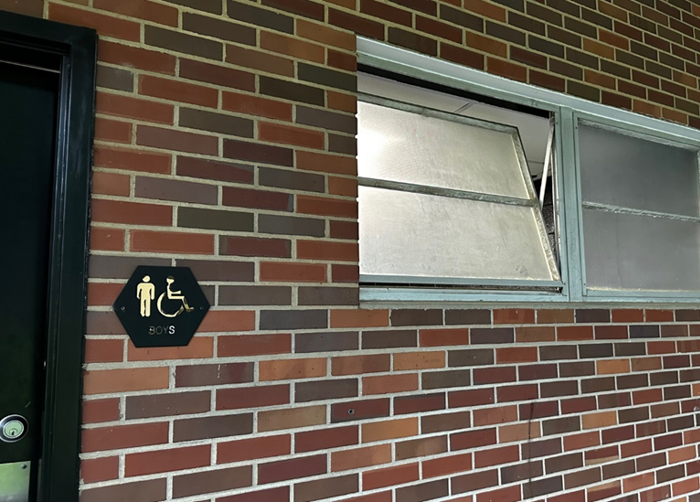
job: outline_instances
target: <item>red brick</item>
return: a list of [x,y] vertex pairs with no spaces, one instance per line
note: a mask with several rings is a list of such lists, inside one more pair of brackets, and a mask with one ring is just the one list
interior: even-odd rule
[[131,0],[128,2],[114,2],[111,0],[94,0],[93,7],[97,9],[101,9],[110,11],[130,17],[133,17],[171,26],[177,26],[178,22],[178,13],[177,9],[145,0]]
[[213,254],[214,250],[214,240],[213,235],[186,233],[167,232],[136,230],[131,230],[131,251],[137,251],[185,254]]
[[331,216],[349,218],[357,218],[357,202],[340,199],[315,197],[309,196],[297,195],[297,212],[304,214],[311,214],[325,216]]
[[261,464],[258,465],[258,483],[261,484],[302,478],[327,473],[327,456],[324,454],[304,457],[298,457],[290,459]]
[[250,408],[259,408],[268,406],[281,405],[290,403],[290,385],[286,384],[284,385],[258,386],[252,387],[242,387],[227,389],[219,389],[217,392],[217,410],[239,409]]
[[211,449],[210,445],[204,445],[200,446],[196,446],[162,450],[150,452],[127,454],[125,458],[125,477],[136,476],[159,473],[168,472],[207,466],[210,465]]
[[95,132],[94,136],[96,141],[107,141],[127,144],[131,143],[132,135],[132,126],[130,123],[118,121],[97,117],[95,121]]
[[296,379],[320,377],[325,376],[327,371],[325,358],[311,358],[307,359],[295,359],[271,361],[263,361],[259,362],[259,381]]
[[83,380],[83,392],[87,395],[130,391],[164,389],[168,387],[169,377],[169,370],[166,366],[156,368],[139,368],[104,370],[89,370],[85,372]]
[[195,84],[169,79],[145,75],[139,80],[139,89],[141,94],[158,98],[194,104],[202,106],[216,108],[218,101],[218,90]]
[[538,359],[538,351],[537,347],[515,347],[513,348],[500,348],[496,349],[496,360],[498,364],[518,363],[525,362],[536,362]]
[[82,433],[82,452],[88,452],[105,451],[126,448],[163,444],[168,443],[168,432],[169,426],[167,422],[161,423],[153,423],[134,425],[126,425],[88,429],[84,429]]
[[354,51],[356,46],[354,34],[351,34],[344,31],[299,19],[297,22],[297,30],[296,34],[300,37],[330,45],[350,51]]
[[93,199],[91,204],[92,208],[92,221],[102,222],[139,225],[148,225],[167,226],[172,224],[172,207],[164,205],[160,205],[100,199]]
[[248,335],[222,336],[218,338],[218,345],[217,354],[221,357],[234,357],[273,354],[282,354],[291,352],[291,334],[272,334],[270,335]]
[[171,125],[173,124],[174,109],[173,105],[161,103],[103,92],[97,92],[96,108],[98,113],[146,121]]
[[330,323],[332,328],[362,327],[385,327],[389,325],[389,311],[385,309],[370,310],[358,309],[350,310],[332,310],[330,314]]
[[164,347],[136,348],[130,341],[128,344],[128,361],[135,361],[175,360],[210,358],[213,357],[213,338],[197,336],[191,340],[187,346],[177,347]]
[[301,151],[296,151],[296,164],[297,168],[304,170],[333,174],[352,175],[357,175],[357,162],[355,158],[341,156],[329,154]]
[[390,444],[383,444],[381,445],[336,451],[331,454],[331,469],[334,472],[388,463],[392,461],[392,448]]
[[98,46],[99,60],[129,68],[130,67],[165,74],[174,75],[176,58],[173,56],[154,51],[120,44],[100,39]]
[[302,259],[357,262],[359,258],[358,244],[354,243],[318,241],[297,240],[297,258]]
[[472,453],[455,455],[422,461],[422,474],[423,479],[468,471],[472,469]]
[[120,402],[119,398],[107,398],[109,399],[87,400],[82,402],[82,420],[84,424],[117,421],[120,417]]
[[362,380],[362,388],[363,395],[373,395],[413,391],[418,389],[418,373],[410,373],[408,374],[364,377]]
[[129,196],[130,192],[130,177],[125,175],[113,173],[101,172],[93,172],[92,181],[92,193],[95,194],[122,196]]
[[123,362],[124,341],[120,339],[88,339],[85,343],[85,363],[95,363],[118,362]]
[[205,317],[198,329],[199,332],[218,332],[241,331],[250,331],[255,329],[255,313],[251,311],[229,310],[210,310]]
[[419,479],[418,464],[413,462],[413,464],[403,465],[365,471],[362,476],[364,490],[373,490],[379,488],[408,483]]
[[359,435],[358,426],[350,426],[346,427],[339,427],[303,432],[296,433],[295,438],[295,452],[306,452],[318,450],[325,450],[338,447],[354,445],[359,443]]
[[107,15],[100,14],[84,9],[80,9],[52,3],[49,6],[49,19],[65,23],[93,28],[97,30],[101,36],[107,36],[124,39],[134,42],[139,42],[141,32],[139,23],[122,19]]
[[80,477],[83,483],[93,483],[115,479],[119,477],[119,456],[105,457],[90,459],[83,459],[80,464]]
[[274,282],[326,282],[326,266],[318,264],[284,263],[285,262],[260,262],[260,280]]
[[137,151],[138,150],[124,150],[114,149],[104,146],[95,146],[94,161],[96,167],[105,167],[115,169],[121,169],[142,172],[147,172],[163,174],[170,173],[172,159],[171,155],[158,153]]
[[251,115],[272,118],[291,122],[292,118],[292,105],[270,99],[247,95],[229,92],[223,92],[222,97],[222,109],[235,112]]
[[119,229],[95,227],[91,227],[90,234],[90,249],[93,250],[116,251],[123,251],[125,247],[125,230]]
[[275,143],[285,144],[317,149],[324,149],[325,137],[324,132],[304,128],[297,126],[259,122],[258,125],[258,139]]
[[265,31],[261,31],[260,36],[260,47],[264,49],[297,58],[324,64],[325,54],[324,47],[313,43],[307,42],[271,32]]
[[214,155],[218,154],[218,146],[219,142],[217,137],[144,125],[137,126],[137,145],[189,153],[196,153],[210,155]]

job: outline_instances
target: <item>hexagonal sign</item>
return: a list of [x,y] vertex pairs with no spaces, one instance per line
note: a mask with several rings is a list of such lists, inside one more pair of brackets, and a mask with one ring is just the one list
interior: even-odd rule
[[185,267],[172,267],[138,266],[115,301],[113,308],[132,341],[136,347],[152,347],[187,346],[210,307],[209,303],[189,268]]

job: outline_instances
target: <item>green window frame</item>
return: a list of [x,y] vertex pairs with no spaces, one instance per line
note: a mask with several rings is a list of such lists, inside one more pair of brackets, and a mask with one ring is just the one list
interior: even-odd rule
[[[700,284],[697,290],[607,288],[593,287],[588,285],[583,210],[596,204],[583,201],[582,188],[579,130],[581,126],[600,128],[647,141],[694,152],[696,172],[700,165],[700,131],[680,125],[591,102],[569,95],[537,88],[370,40],[358,39],[359,70],[413,84],[425,82],[430,87],[437,86],[518,106],[538,109],[552,114],[554,127],[554,163],[557,168],[552,181],[559,196],[556,205],[560,245],[559,256],[560,288],[540,289],[535,283],[519,285],[511,281],[477,281],[471,288],[468,281],[456,281],[461,287],[441,285],[402,287],[391,277],[360,275],[360,301],[364,304],[416,302],[463,302],[529,304],[575,303],[600,304],[633,304],[640,303],[669,304],[696,303],[700,297]],[[635,217],[692,222],[700,226],[700,206],[698,215],[653,214],[632,208],[599,207],[594,209],[604,212],[629,214]],[[377,98],[360,95],[358,99],[382,103]],[[360,186],[372,186],[374,181],[360,178]],[[700,237],[697,244],[698,264],[700,268]],[[389,106],[402,106],[388,102]],[[700,194],[700,182],[696,189]]]

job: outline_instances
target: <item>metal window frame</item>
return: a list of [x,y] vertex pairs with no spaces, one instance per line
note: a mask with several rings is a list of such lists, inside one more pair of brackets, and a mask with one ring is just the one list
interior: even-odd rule
[[553,188],[558,196],[556,215],[558,220],[560,273],[563,286],[561,292],[511,290],[503,291],[413,287],[409,288],[383,287],[360,285],[360,303],[385,304],[408,302],[455,302],[552,304],[557,303],[576,303],[597,304],[612,303],[633,305],[643,303],[678,305],[698,303],[700,292],[658,291],[593,290],[586,287],[583,244],[582,205],[577,132],[579,120],[614,128],[626,134],[637,135],[672,144],[700,147],[700,130],[589,101],[569,95],[510,80],[456,64],[362,37],[357,37],[358,63],[363,66],[479,95],[550,112],[555,118],[555,166]]

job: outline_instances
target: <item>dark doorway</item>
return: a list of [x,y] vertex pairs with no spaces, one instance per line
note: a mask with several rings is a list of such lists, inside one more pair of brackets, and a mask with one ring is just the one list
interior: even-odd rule
[[0,240],[0,444],[0,502],[76,501],[78,492],[79,413],[87,248],[87,209],[94,109],[95,33],[91,30],[0,12]]

